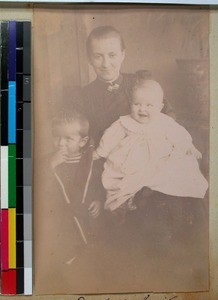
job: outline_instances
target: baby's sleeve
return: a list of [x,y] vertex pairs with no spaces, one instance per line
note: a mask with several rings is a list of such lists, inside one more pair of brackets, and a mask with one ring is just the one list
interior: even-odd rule
[[182,126],[172,119],[170,117],[170,119],[167,125],[166,136],[168,140],[172,145],[174,148],[186,151],[188,147],[192,145],[192,138],[188,131]]
[[120,121],[120,119],[116,121],[107,129],[106,129],[101,139],[98,147],[96,150],[97,154],[101,157],[106,158],[110,153],[118,144],[125,136],[125,130]]

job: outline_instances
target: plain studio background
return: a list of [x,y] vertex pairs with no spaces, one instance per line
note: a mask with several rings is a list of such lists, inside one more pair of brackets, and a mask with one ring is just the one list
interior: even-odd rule
[[[87,35],[94,27],[109,24],[117,28],[123,35],[126,46],[126,57],[121,71],[131,73],[139,69],[146,69],[151,71],[154,77],[162,86],[166,97],[174,108],[177,117],[177,121],[186,127],[193,137],[194,143],[203,154],[201,165],[202,172],[208,179],[208,125],[209,121],[208,68],[208,11],[203,9],[166,7],[130,6],[91,6],[84,6],[73,6],[68,9],[34,9],[34,124],[35,142],[34,146],[35,168],[39,159],[51,151],[51,140],[50,123],[52,112],[57,103],[68,101],[72,98],[73,90],[78,86],[84,86],[95,78],[93,71],[88,65],[85,43]],[[183,281],[172,281],[175,272],[180,273],[175,266],[171,266],[172,272],[168,272],[163,281],[157,278],[155,272],[151,272],[142,284],[137,284],[137,280],[130,285],[124,285],[120,291],[118,286],[113,288],[108,281],[108,286],[99,286],[98,282],[93,282],[95,277],[90,269],[90,284],[87,288],[87,292],[116,292],[123,291],[130,292],[155,290],[156,291],[187,291],[206,290],[208,286],[208,241],[207,228],[202,234],[205,246],[196,261],[200,268],[195,277],[183,276]],[[35,179],[35,263],[36,269],[35,276],[37,293],[59,292],[53,287],[48,287],[41,282],[37,270],[37,266],[43,259],[43,254],[37,246],[40,239],[37,229],[40,225],[40,209],[37,205],[37,192],[40,188],[40,177]],[[61,293],[86,292],[83,288],[78,283],[78,290],[72,287],[67,287],[63,280]],[[161,264],[156,257],[156,263]]]

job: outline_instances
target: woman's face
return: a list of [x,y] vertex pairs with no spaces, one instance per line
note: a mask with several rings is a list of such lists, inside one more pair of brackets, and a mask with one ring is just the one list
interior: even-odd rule
[[93,39],[91,43],[90,63],[94,69],[97,75],[101,80],[110,82],[115,80],[119,77],[121,66],[125,56],[125,51],[121,47],[121,43],[120,38],[116,37],[106,37],[99,39]]

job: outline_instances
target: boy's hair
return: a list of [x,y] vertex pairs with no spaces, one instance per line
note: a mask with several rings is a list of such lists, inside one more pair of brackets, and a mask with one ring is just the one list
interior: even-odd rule
[[120,40],[121,50],[124,51],[125,49],[125,44],[122,36],[120,32],[112,26],[108,25],[104,26],[102,26],[94,28],[89,35],[87,39],[87,44],[86,42],[88,56],[92,55],[91,54],[92,41],[95,39],[101,39],[105,38],[116,37]]
[[158,92],[161,94],[163,99],[163,90],[160,84],[156,81],[152,79],[151,78],[151,74],[149,71],[145,70],[140,70],[135,73],[135,76],[132,88],[132,93],[137,89],[143,87],[148,87],[151,89],[155,92],[157,91]]
[[55,126],[65,123],[69,123],[68,124],[76,122],[79,124],[79,133],[82,138],[88,136],[89,132],[89,122],[86,116],[80,112],[76,110],[65,110],[65,109],[60,111],[53,117],[52,124],[52,130],[53,130]]

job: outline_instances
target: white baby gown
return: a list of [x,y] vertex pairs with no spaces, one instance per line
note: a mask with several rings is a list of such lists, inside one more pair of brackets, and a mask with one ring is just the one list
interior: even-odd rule
[[104,134],[96,151],[102,157],[107,158],[104,167],[104,171],[102,175],[102,182],[107,192],[107,197],[105,205],[105,209],[114,210],[131,198],[144,186],[151,188],[152,190],[175,196],[184,197],[204,198],[208,185],[207,181],[200,171],[197,159],[192,155],[185,154],[187,149],[192,146],[192,138],[185,128],[180,125],[167,115],[160,113],[160,116],[147,124],[142,124],[132,119],[130,115],[122,116],[107,129]]

